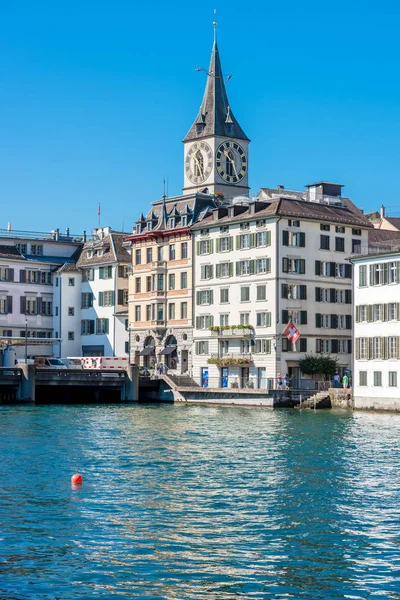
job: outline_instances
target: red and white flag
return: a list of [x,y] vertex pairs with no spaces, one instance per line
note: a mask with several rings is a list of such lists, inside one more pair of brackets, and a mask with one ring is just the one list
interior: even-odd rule
[[288,339],[293,345],[300,337],[300,333],[296,326],[294,325],[292,321],[290,321],[285,329],[283,333]]

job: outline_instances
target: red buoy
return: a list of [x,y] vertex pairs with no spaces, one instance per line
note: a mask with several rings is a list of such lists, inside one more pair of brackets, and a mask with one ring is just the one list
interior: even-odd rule
[[74,474],[71,478],[71,483],[75,485],[78,484],[82,484],[83,482],[82,476],[79,474]]

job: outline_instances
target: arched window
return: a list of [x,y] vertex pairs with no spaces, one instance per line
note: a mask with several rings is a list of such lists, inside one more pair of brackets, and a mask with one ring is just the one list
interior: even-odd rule
[[155,346],[155,342],[153,337],[152,336],[148,336],[150,337],[147,337],[144,343],[144,347],[148,347],[153,348]]
[[226,156],[226,168],[225,170],[227,175],[232,176],[234,175],[234,167],[233,169],[234,163],[234,156],[232,152],[233,151],[228,151],[227,155]]
[[195,176],[199,176],[202,177],[204,172],[204,161],[203,156],[200,150],[198,150],[194,157],[194,172]]
[[177,345],[177,341],[174,335],[170,335],[167,339],[166,342],[166,346],[175,346]]

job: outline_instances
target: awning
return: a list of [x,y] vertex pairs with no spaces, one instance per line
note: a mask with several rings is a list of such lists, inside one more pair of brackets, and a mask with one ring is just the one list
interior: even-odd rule
[[154,347],[146,347],[138,354],[141,356],[146,356],[153,355],[155,354]]
[[175,351],[176,351],[177,346],[175,345],[170,345],[172,346],[168,346],[163,349],[160,354],[163,355],[167,355],[171,354]]

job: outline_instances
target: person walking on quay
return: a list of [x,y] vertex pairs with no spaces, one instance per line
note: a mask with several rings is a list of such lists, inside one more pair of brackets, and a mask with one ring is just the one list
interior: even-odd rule
[[343,386],[344,388],[348,388],[349,382],[349,378],[347,374],[346,373],[343,377]]
[[277,378],[277,389],[282,389],[283,387],[283,382],[282,377],[280,373],[278,373]]
[[333,380],[334,388],[338,388],[339,387],[340,377],[338,373],[337,373],[333,376]]
[[290,385],[290,379],[288,374],[286,372],[284,379],[284,385],[285,389],[289,389]]

